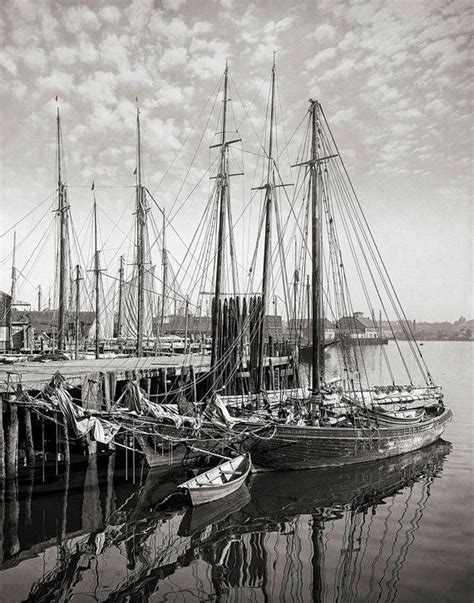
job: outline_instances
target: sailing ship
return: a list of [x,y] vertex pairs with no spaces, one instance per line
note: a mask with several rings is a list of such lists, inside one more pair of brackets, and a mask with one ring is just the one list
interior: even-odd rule
[[[166,425],[160,432],[162,437],[181,437],[187,445],[194,436],[200,446],[226,443],[251,452],[254,466],[280,470],[319,468],[372,461],[407,453],[429,445],[438,440],[451,420],[452,412],[444,406],[441,389],[435,384],[413,335],[344,164],[320,103],[310,99],[307,115],[307,128],[300,158],[294,165],[304,172],[301,181],[295,185],[295,190],[306,190],[306,224],[301,230],[308,233],[310,239],[301,244],[310,248],[308,319],[311,325],[311,363],[308,387],[295,395],[281,393],[277,410],[270,402],[263,377],[264,361],[264,323],[268,304],[272,249],[272,213],[278,214],[276,189],[287,185],[277,183],[278,170],[273,145],[275,110],[275,62],[272,69],[269,115],[266,180],[259,188],[264,190],[264,236],[261,294],[250,301],[250,356],[253,361],[253,403],[248,404],[249,396],[242,395],[239,409],[226,404],[225,389],[239,364],[238,349],[241,334],[235,329],[246,329],[239,310],[239,297],[221,299],[224,226],[229,195],[227,147],[235,140],[226,141],[227,66],[224,79],[224,104],[220,162],[218,178],[219,222],[213,305],[213,330],[210,381],[210,397],[199,436],[185,427],[179,429],[177,434]],[[409,380],[409,385],[397,383],[388,359],[387,363],[392,383],[376,387],[369,382],[363,356],[357,353],[357,346],[344,345],[351,332],[341,332],[340,376],[336,378],[326,379],[324,326],[325,306],[329,305],[328,287],[323,287],[325,273],[333,286],[333,303],[340,316],[348,315],[352,305],[343,255],[336,224],[336,212],[341,215],[357,271],[362,280],[360,260],[353,249],[359,244],[368,266],[368,274],[385,313],[387,303],[379,293],[382,287],[409,337],[409,349],[425,383],[416,385],[397,340],[396,344]],[[351,237],[349,226],[355,227],[356,235]],[[374,311],[371,301],[367,299],[372,316]],[[363,281],[363,290],[367,295],[368,285]],[[327,259],[323,238],[327,238]],[[252,319],[257,325],[252,332]],[[381,284],[376,283],[375,276],[379,277]]]
[[[230,170],[232,146],[243,142],[237,126],[229,137],[229,85],[228,64],[224,72],[222,109],[217,142],[209,147],[217,155],[211,195],[205,210],[210,226],[204,228],[202,220],[185,254],[194,261],[194,282],[182,284],[180,295],[187,312],[191,295],[198,293],[196,308],[199,317],[205,288],[212,283],[210,358],[208,374],[185,382],[177,378],[170,393],[165,379],[162,410],[156,402],[140,403],[140,411],[154,417],[146,426],[153,441],[186,451],[194,441],[196,448],[237,447],[251,453],[255,465],[267,468],[294,469],[351,464],[389,457],[425,447],[440,438],[452,416],[426,365],[354,189],[320,103],[312,99],[303,121],[305,127],[297,160],[291,167],[298,170],[295,182],[285,183],[280,172],[277,139],[276,67],[274,59],[271,76],[268,117],[260,182],[253,189],[264,201],[256,229],[250,229],[247,239],[256,231],[256,246],[248,269],[246,286],[240,287],[230,181],[242,173]],[[137,107],[137,159],[135,195],[135,251],[133,275],[126,280],[121,258],[119,284],[118,338],[133,340],[136,355],[157,354],[170,287],[170,269],[165,233],[166,215],[144,183],[142,156],[140,112]],[[407,359],[391,325],[394,345],[408,381],[399,381],[387,353],[382,347],[390,382],[375,386],[369,379],[364,357],[357,345],[346,345],[352,334],[350,320],[339,331],[338,374],[329,375],[326,370],[324,323],[330,311],[333,323],[343,324],[340,317],[353,316],[353,275],[346,270],[345,255],[349,255],[370,315],[375,316],[373,294],[390,326],[390,309],[404,331],[411,360]],[[62,353],[67,347],[67,336],[70,260],[68,225],[70,208],[62,172],[62,144],[59,108],[57,126],[58,206],[59,227],[58,280],[59,299],[57,347]],[[295,324],[291,351],[285,345],[283,361],[276,368],[273,363],[282,358],[266,328],[270,303],[279,286],[284,298],[288,321]],[[95,191],[93,184],[95,337],[95,358],[99,358],[102,318],[115,313],[100,305],[101,269]],[[152,215],[149,200],[158,207],[164,222],[153,244],[161,243],[163,273],[159,313],[153,286],[154,272],[146,223]],[[301,334],[296,326],[304,313],[308,325],[311,356],[310,368],[306,381],[297,363]],[[289,228],[296,243],[293,303],[287,273]],[[75,347],[77,356],[79,338],[80,270],[76,270]],[[180,420],[165,406],[178,403],[179,413],[192,415],[191,420]],[[179,374],[191,373],[191,355],[184,355]],[[146,452],[152,447],[142,432],[135,435]],[[261,281],[256,277],[258,260],[262,260]],[[425,383],[415,381],[413,365]],[[288,203],[285,214],[280,191]],[[124,413],[119,418],[131,429]],[[174,274],[173,288],[180,286]],[[307,282],[304,292],[298,285]],[[190,270],[184,268],[183,281]],[[117,404],[113,416],[119,417]]]

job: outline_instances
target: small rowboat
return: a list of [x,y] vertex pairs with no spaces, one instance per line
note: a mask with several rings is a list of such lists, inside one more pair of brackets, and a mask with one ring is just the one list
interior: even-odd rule
[[374,409],[369,411],[370,416],[376,417],[379,424],[385,426],[400,426],[404,425],[408,426],[420,423],[425,416],[425,412],[423,408],[419,409],[400,409],[397,411],[388,411],[381,407],[374,407]]
[[250,455],[246,454],[229,460],[187,481],[179,486],[178,491],[186,491],[190,498],[192,506],[196,506],[218,500],[231,494],[240,488],[245,482],[251,470],[251,462]]

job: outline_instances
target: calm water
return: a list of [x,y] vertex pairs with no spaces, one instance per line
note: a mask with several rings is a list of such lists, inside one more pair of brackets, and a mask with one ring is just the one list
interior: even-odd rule
[[[0,516],[3,541],[0,547],[0,598],[1,602],[30,601],[296,601],[472,601],[474,594],[472,473],[473,451],[473,342],[426,342],[422,349],[434,377],[444,388],[446,402],[455,414],[443,441],[431,447],[396,459],[339,470],[254,474],[246,489],[207,509],[180,508],[158,513],[153,506],[183,479],[181,470],[170,473],[148,471],[139,461],[125,472],[122,458],[103,457],[67,471],[50,468],[43,477],[42,468],[5,487]],[[364,350],[365,369],[378,381],[388,382],[379,347]],[[337,359],[333,356],[329,363],[333,373],[337,373]],[[395,362],[392,343],[387,350]]]

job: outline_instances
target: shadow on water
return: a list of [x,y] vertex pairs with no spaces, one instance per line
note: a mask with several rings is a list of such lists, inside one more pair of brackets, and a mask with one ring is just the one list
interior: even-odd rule
[[138,463],[133,473],[135,484],[116,456],[91,458],[81,471],[64,469],[59,474],[46,472],[45,479],[31,472],[4,485],[2,511],[3,523],[0,574],[0,600],[46,602],[70,600],[79,595],[102,601],[138,601],[171,599],[179,593],[182,600],[395,601],[407,557],[416,539],[435,478],[440,475],[451,445],[441,440],[436,445],[399,457],[347,468],[264,474],[253,475],[247,486],[222,501],[196,508],[182,507],[157,512],[156,504],[172,492],[185,476],[184,470],[149,470]]

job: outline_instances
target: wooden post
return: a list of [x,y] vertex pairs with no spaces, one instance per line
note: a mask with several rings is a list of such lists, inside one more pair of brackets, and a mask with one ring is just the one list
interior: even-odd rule
[[3,399],[3,395],[0,394],[0,481],[5,478],[5,449],[4,438],[3,417],[3,410],[4,404]]
[[[4,531],[3,531],[5,512],[5,480],[2,478],[0,478],[0,564],[4,563],[3,562],[3,552],[4,548],[3,544],[4,538]],[[0,412],[1,410],[1,395],[0,397]],[[2,464],[3,462],[3,455],[2,457]],[[3,428],[2,433],[3,435]]]
[[115,501],[114,480],[115,458],[115,454],[111,454],[108,460],[107,477],[107,490],[105,508],[105,520],[107,521],[112,514],[115,510],[116,506]]
[[11,558],[19,552],[20,546],[18,535],[19,515],[18,488],[17,476],[14,474],[6,481],[5,496],[5,509],[4,528],[3,532],[4,538],[4,552],[7,559]]
[[159,387],[159,374],[158,372],[155,368],[152,372],[151,383],[151,389],[150,400],[154,402],[158,402],[159,398],[158,399]]
[[151,379],[149,374],[149,372],[145,378],[144,377],[145,384],[145,388],[147,395],[148,399],[151,400]]
[[22,518],[22,523],[27,526],[32,526],[32,498],[34,483],[34,467],[29,466],[24,480],[22,490],[24,487],[25,493],[24,497],[21,504],[20,514]]
[[68,504],[69,486],[70,472],[70,468],[69,464],[66,464],[64,476],[64,481],[63,500],[61,520],[60,537],[61,544],[65,539],[67,531],[67,516]]
[[63,419],[63,429],[64,451],[64,459],[67,466],[70,464],[70,446],[69,441],[68,426],[66,417],[63,413],[62,417]]
[[25,432],[26,454],[27,459],[27,463],[29,467],[33,467],[35,463],[35,456],[33,434],[32,428],[31,413],[29,409],[25,405],[24,412]]
[[111,405],[111,400],[110,381],[108,377],[107,373],[100,373],[100,378],[104,403],[106,411],[110,411]]
[[8,478],[16,476],[18,466],[18,424],[17,405],[10,402],[7,403],[6,426],[6,432],[5,436],[6,442],[6,474]]
[[107,375],[109,376],[109,380],[110,398],[112,405],[115,401],[116,398],[117,384],[116,372],[111,372]]
[[[97,410],[100,405],[99,402],[99,385],[100,373],[95,373],[91,374],[86,374],[82,379],[81,395],[82,407],[86,409],[92,409]],[[87,434],[86,437],[88,453],[89,456],[93,455],[97,453],[97,442],[91,439],[90,434]]]
[[197,401],[197,389],[196,376],[195,369],[193,365],[190,365],[190,374],[192,379],[193,393],[193,401],[195,405]]

